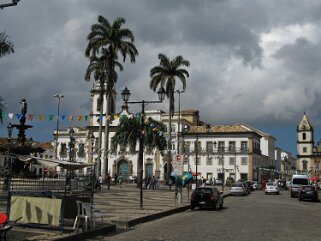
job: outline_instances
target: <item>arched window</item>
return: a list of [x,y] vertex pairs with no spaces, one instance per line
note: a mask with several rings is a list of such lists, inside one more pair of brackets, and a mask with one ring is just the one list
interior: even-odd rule
[[303,133],[302,136],[303,140],[306,140],[306,133]]
[[306,173],[307,169],[307,161],[305,160],[302,161],[303,167],[303,171],[305,171]]

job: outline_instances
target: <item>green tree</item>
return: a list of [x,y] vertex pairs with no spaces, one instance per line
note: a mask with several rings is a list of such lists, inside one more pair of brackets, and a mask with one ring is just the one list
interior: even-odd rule
[[[100,89],[99,98],[99,103],[100,116],[103,116],[103,103],[104,93],[106,82],[108,86],[107,78],[108,74],[107,71],[111,70],[109,69],[111,68],[105,68],[108,63],[106,60],[106,55],[102,55],[101,57],[92,56],[89,58],[90,62],[87,68],[85,75],[85,80],[90,82],[92,74],[93,76],[95,81],[99,83],[99,91]],[[99,135],[98,140],[99,152],[98,156],[99,160],[98,166],[98,170],[100,170],[101,166],[101,157],[102,135],[102,121],[99,121]],[[123,66],[117,61],[115,61],[115,66],[117,66],[120,70],[121,71],[123,70]],[[113,74],[117,80],[117,73],[113,73]],[[100,174],[99,172],[98,175]]]
[[[98,16],[98,23],[91,25],[91,31],[87,38],[89,42],[86,49],[85,54],[87,57],[92,56],[104,56],[107,62],[106,66],[108,75],[106,81],[106,88],[105,93],[107,102],[106,109],[106,115],[110,115],[111,105],[111,100],[117,78],[116,79],[115,71],[116,63],[118,59],[120,53],[123,58],[124,63],[128,55],[131,62],[135,62],[135,58],[138,54],[137,50],[133,43],[134,41],[134,36],[130,29],[122,28],[122,25],[127,21],[123,18],[116,18],[112,24],[106,18],[102,16]],[[104,157],[105,157],[106,175],[108,171],[108,155],[107,155],[109,147],[109,118],[105,118],[105,143],[104,147],[105,153]]]
[[4,101],[0,95],[0,122],[3,123],[3,117],[5,117],[1,114],[6,111],[6,109]]
[[2,57],[9,54],[14,53],[14,45],[12,41],[10,40],[8,34],[7,36],[5,32],[0,32],[0,57]]
[[168,181],[170,176],[171,164],[171,120],[175,110],[174,107],[175,100],[174,95],[176,80],[178,79],[182,82],[183,90],[187,89],[186,88],[186,79],[190,76],[187,70],[183,68],[184,66],[188,67],[191,63],[189,61],[184,59],[182,56],[178,56],[171,60],[164,54],[159,54],[158,57],[160,61],[160,65],[153,67],[150,71],[150,75],[151,79],[150,84],[150,88],[155,92],[159,85],[165,87],[166,95],[169,99],[169,113],[168,134],[167,149],[168,153],[167,160],[167,171],[166,180]]
[[164,136],[166,129],[165,125],[161,122],[159,122],[151,118],[146,119],[142,127],[141,122],[141,118],[139,117],[128,118],[127,116],[121,116],[119,124],[117,130],[115,134],[111,139],[112,147],[112,152],[116,152],[118,146],[120,146],[120,150],[124,151],[126,147],[129,147],[129,151],[132,153],[136,153],[136,145],[140,138],[144,137],[144,146],[145,150],[151,150],[157,148],[160,150],[164,150],[166,146],[166,140]]

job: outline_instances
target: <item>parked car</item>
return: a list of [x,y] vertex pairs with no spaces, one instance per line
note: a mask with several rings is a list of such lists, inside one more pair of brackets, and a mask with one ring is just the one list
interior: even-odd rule
[[232,184],[231,188],[230,189],[230,195],[243,195],[243,196],[247,195],[247,191],[243,183],[240,182]]
[[259,182],[255,181],[252,181],[253,190],[261,190],[262,186]]
[[293,175],[292,178],[292,182],[291,186],[290,191],[291,198],[296,197],[297,197],[300,189],[302,185],[308,185],[309,183],[309,179],[308,175]]
[[269,194],[273,193],[278,195],[279,193],[279,188],[276,184],[272,182],[268,182],[266,185],[265,192],[265,194]]
[[318,192],[316,187],[312,185],[302,185],[298,193],[298,200],[301,201],[307,199],[314,201],[318,201]]
[[[250,181],[244,180],[239,180],[239,182],[243,183],[243,184],[246,189],[247,194],[250,194],[251,192],[251,188],[252,184],[251,186]],[[253,191],[253,186],[252,189]]]
[[190,207],[191,205],[191,210],[194,210],[196,206],[197,207],[201,208],[206,207],[211,208],[216,211],[218,207],[222,208],[223,206],[223,195],[222,197],[223,192],[221,192],[215,187],[210,186],[206,186],[204,187],[197,187],[193,192],[191,196]]

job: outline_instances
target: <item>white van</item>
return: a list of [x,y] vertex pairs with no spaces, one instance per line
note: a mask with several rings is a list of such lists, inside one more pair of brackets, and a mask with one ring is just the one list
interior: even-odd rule
[[299,190],[302,185],[309,185],[309,179],[308,175],[293,175],[292,178],[290,193],[291,194],[291,198],[293,197],[297,197]]

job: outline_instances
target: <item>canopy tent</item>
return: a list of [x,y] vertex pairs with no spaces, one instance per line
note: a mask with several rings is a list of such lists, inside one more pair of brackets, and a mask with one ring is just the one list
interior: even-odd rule
[[36,157],[34,157],[18,156],[19,160],[20,160],[27,163],[39,164],[42,166],[48,167],[51,168],[58,166],[59,166],[67,170],[77,170],[82,169],[86,167],[92,166],[95,164],[93,163],[81,163],[69,162],[61,160],[53,159],[48,159]]

